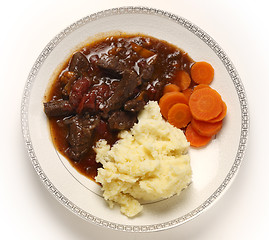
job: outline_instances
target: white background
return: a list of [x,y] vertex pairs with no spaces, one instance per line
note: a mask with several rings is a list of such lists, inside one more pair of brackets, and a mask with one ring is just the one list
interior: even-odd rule
[[[119,240],[128,239],[179,239],[183,240],[240,239],[269,239],[269,192],[268,188],[269,174],[268,139],[269,99],[269,33],[268,29],[269,17],[267,1],[231,0],[220,1],[210,0],[152,0],[142,1],[119,0],[77,1],[49,0],[43,1],[25,0],[23,1],[6,1],[5,5],[1,3],[0,70],[1,137],[0,184],[0,219],[1,239],[66,239],[115,239]],[[238,175],[231,187],[221,199],[210,209],[194,220],[182,226],[169,230],[156,233],[145,234],[116,232],[95,226],[82,220],[59,204],[45,188],[34,171],[28,157],[22,137],[20,125],[20,104],[24,85],[31,67],[41,51],[52,38],[71,23],[85,16],[104,9],[130,5],[136,5],[153,7],[163,9],[186,18],[203,29],[219,43],[233,62],[237,69],[245,87],[249,103],[251,125],[247,150]]]

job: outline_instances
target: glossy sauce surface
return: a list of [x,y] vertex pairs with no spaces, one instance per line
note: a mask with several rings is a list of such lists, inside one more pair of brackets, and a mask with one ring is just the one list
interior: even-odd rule
[[[88,111],[86,107],[81,113],[78,109],[72,116],[58,117],[49,117],[50,127],[54,143],[58,151],[68,159],[73,166],[82,174],[92,179],[97,175],[97,168],[102,166],[95,162],[95,153],[92,147],[94,147],[96,142],[100,139],[105,139],[111,146],[119,139],[117,137],[119,130],[111,130],[106,118],[102,115],[101,111],[107,101],[114,93],[121,81],[117,76],[113,77],[110,72],[107,77],[97,63],[98,59],[113,55],[116,56],[124,67],[133,71],[142,76],[142,72],[145,66],[152,65],[154,70],[151,74],[149,79],[143,80],[141,85],[136,88],[134,93],[129,99],[135,98],[143,95],[145,101],[153,100],[158,101],[162,95],[164,86],[168,83],[172,83],[177,71],[184,70],[189,73],[191,67],[194,62],[184,51],[166,42],[152,37],[142,36],[123,35],[119,36],[110,37],[91,43],[79,50],[88,59],[90,66],[86,73],[82,73],[91,80],[91,86],[85,95],[94,94],[95,98],[95,112],[89,111],[91,115],[100,115],[100,122],[95,130],[91,146],[86,154],[77,161],[73,161],[68,153],[71,144],[67,141],[69,134],[69,127],[62,122],[66,119],[68,119],[76,115],[81,115]],[[61,77],[70,70],[71,57],[56,78],[49,92],[48,100],[59,100],[67,98],[63,94],[64,85]],[[82,105],[85,107],[87,103],[87,99]]]

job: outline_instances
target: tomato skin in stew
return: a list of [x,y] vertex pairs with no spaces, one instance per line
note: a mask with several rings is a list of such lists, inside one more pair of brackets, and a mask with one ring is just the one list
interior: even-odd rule
[[90,43],[74,53],[61,70],[59,74],[55,79],[50,89],[47,100],[44,104],[44,110],[48,117],[54,144],[58,151],[66,157],[79,172],[92,179],[97,175],[97,168],[102,167],[100,163],[95,162],[96,155],[93,148],[98,140],[105,139],[111,146],[117,141],[119,130],[129,130],[137,121],[137,115],[149,100],[159,101],[163,93],[164,86],[174,81],[177,71],[183,71],[189,74],[194,61],[182,50],[169,43],[144,35],[118,35],[104,38]]

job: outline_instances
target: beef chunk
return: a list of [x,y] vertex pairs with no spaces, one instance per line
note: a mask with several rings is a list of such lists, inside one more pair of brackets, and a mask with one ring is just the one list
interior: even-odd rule
[[[148,61],[141,61],[139,64],[139,74],[135,71],[131,69],[126,69],[122,61],[119,60],[118,56],[112,55],[104,55],[98,59],[97,64],[101,71],[107,76],[111,78],[116,78],[120,80],[118,84],[110,98],[106,101],[105,106],[103,110],[105,117],[108,112],[117,110],[121,108],[130,97],[134,95],[136,88],[142,84],[142,80],[148,80],[152,77],[154,70],[154,66],[146,62]],[[126,110],[134,112],[142,109],[144,105],[143,101],[137,101],[136,103],[132,102],[126,105]]]
[[44,104],[44,108],[45,112],[48,117],[64,116],[68,116],[71,115],[75,112],[73,107],[71,105],[68,100],[52,100]]
[[118,56],[112,55],[103,55],[102,57],[98,59],[97,64],[97,65],[103,74],[103,75],[108,77],[112,79],[120,79],[122,78],[122,74],[121,73],[124,69],[124,68],[120,62]]
[[161,81],[157,82],[154,86],[155,90],[155,94],[154,99],[155,101],[159,101],[160,97],[161,98],[163,91],[165,85],[166,85],[165,81]]
[[111,55],[103,54],[97,61],[97,66],[102,70],[108,70],[113,71],[119,74],[123,72],[127,67],[126,65],[126,61],[119,59],[119,57],[115,55]]
[[90,69],[90,64],[88,60],[85,55],[84,55],[80,52],[76,52],[72,57],[72,58],[69,65],[69,71],[78,72],[80,73],[85,72]]
[[132,112],[137,112],[143,109],[146,103],[143,99],[139,99],[135,98],[136,99],[132,99],[128,101],[124,104],[124,110]]
[[150,80],[153,74],[154,70],[154,66],[152,65],[147,65],[143,70],[142,68],[141,74],[141,78],[145,80]]
[[137,119],[136,114],[134,114],[123,111],[120,110],[113,113],[112,113],[108,119],[109,126],[111,130],[126,130],[131,128],[137,121]]
[[118,72],[114,70],[106,68],[100,68],[102,73],[104,77],[107,77],[111,79],[120,79],[122,78],[122,74],[121,74]]
[[84,154],[88,152],[91,146],[92,140],[93,142],[95,128],[97,127],[100,121],[101,120],[97,117],[87,116],[81,117],[77,117],[77,116],[70,119],[69,118],[66,122],[69,126],[69,134],[67,139],[70,146],[68,153],[70,157],[73,161],[79,161],[79,160]]
[[138,63],[140,75],[142,79],[146,80],[150,80],[152,78],[154,71],[154,65],[152,64],[148,64],[148,62],[144,60],[145,61],[141,61]]
[[[107,77],[119,79],[123,76],[121,74],[125,71],[126,67],[125,62],[121,60],[119,60],[119,57],[114,55],[103,55],[99,60],[98,58],[97,64],[99,68]],[[154,71],[154,61],[149,62],[145,60],[143,60],[138,63],[140,77],[145,80],[149,80],[152,76]]]
[[113,55],[103,55],[102,57],[97,60],[97,65],[102,69],[108,69],[116,71],[118,71],[119,59],[117,56]]
[[112,111],[121,108],[128,99],[130,97],[134,94],[136,88],[140,85],[141,85],[141,78],[132,70],[126,70],[123,72],[123,76],[114,92],[111,97],[107,100],[106,105],[103,111],[106,112]]

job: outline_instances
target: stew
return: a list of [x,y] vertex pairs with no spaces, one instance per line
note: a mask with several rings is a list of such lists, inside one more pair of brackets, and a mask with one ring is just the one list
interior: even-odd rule
[[105,139],[111,146],[118,140],[118,131],[130,129],[137,121],[137,116],[139,112],[149,100],[159,101],[163,93],[163,89],[166,84],[173,81],[177,72],[184,69],[188,74],[194,61],[182,50],[168,43],[149,36],[139,35],[122,35],[108,37],[89,44],[73,54],[54,81],[50,89],[44,108],[45,112],[48,117],[54,144],[58,150],[62,153],[79,172],[92,179],[97,175],[97,168],[103,167],[95,161],[95,153],[93,148],[99,139]]

